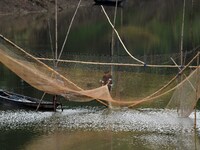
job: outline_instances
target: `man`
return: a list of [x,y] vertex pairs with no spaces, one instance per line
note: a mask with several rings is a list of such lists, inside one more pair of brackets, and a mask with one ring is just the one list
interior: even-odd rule
[[103,80],[100,80],[101,85],[104,86],[102,85],[107,85],[109,90],[110,91],[111,91],[112,83],[112,76],[109,71],[105,71],[103,76],[102,79]]

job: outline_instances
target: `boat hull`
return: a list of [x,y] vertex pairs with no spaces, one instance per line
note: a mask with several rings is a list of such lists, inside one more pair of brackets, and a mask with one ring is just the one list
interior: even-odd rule
[[[94,0],[94,1],[96,4],[105,5],[116,5],[116,0]],[[118,0],[117,3],[118,5],[122,5],[120,4],[125,0]]]
[[[33,110],[36,110],[38,106],[39,105],[39,106],[38,110],[43,111],[54,111],[54,106],[53,102],[50,102],[42,101],[41,104],[39,99],[34,98],[22,95],[10,92],[4,90],[0,90],[0,103],[9,108],[21,108]],[[55,106],[56,108],[61,104],[57,102]],[[40,103],[40,105],[38,104]]]

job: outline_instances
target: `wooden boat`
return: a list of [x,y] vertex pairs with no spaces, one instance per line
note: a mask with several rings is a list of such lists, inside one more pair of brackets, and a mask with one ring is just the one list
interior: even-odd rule
[[[42,101],[41,104],[39,99],[38,99],[26,96],[14,93],[0,89],[0,103],[1,103],[6,106],[10,106],[13,107],[29,109],[34,110],[32,109],[36,110],[38,106],[39,105],[39,106],[38,110],[45,111],[54,111],[54,106],[53,102]],[[60,105],[62,109],[62,104],[57,102],[55,106],[56,106],[56,108]],[[40,103],[40,105],[38,104]]]
[[[94,0],[96,4],[107,5],[116,5],[116,0]],[[121,3],[125,1],[126,0],[118,0],[117,2],[120,7]]]

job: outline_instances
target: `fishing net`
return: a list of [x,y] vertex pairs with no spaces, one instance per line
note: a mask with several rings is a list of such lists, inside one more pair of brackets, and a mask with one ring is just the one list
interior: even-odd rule
[[[187,78],[185,74],[181,76],[181,80],[183,80],[177,87],[167,106],[168,109],[177,109],[178,115],[182,117],[186,117],[190,115],[196,105],[197,102],[200,97],[200,93],[199,89],[200,87],[199,83],[200,79],[199,68],[196,68]],[[185,76],[185,79],[182,78]]]
[[[169,106],[173,108],[177,106],[175,101],[180,101],[176,95],[180,95],[180,89],[184,89],[182,92],[186,94],[188,99],[182,98],[187,102],[182,102],[178,108],[179,112],[183,112],[180,116],[186,116],[190,113],[184,109],[188,108],[192,112],[198,98],[194,96],[188,96],[187,94],[189,86],[187,80],[182,80],[178,82],[176,80],[179,75],[177,73],[177,67],[171,65],[159,66],[139,64],[133,64],[133,62],[125,65],[124,60],[117,57],[112,59],[103,57],[99,57],[85,58],[85,60],[95,62],[97,63],[90,63],[83,61],[73,61],[79,59],[77,56],[64,56],[65,60],[58,62],[57,67],[54,67],[53,59],[47,59],[43,60],[35,57],[22,49],[4,37],[0,35],[0,62],[29,84],[35,88],[49,94],[62,96],[68,100],[73,101],[86,102],[94,100],[113,106],[138,107],[142,105],[144,107],[153,103],[157,106],[166,106],[170,98],[172,97]],[[106,70],[111,70],[114,83],[110,92],[107,85],[101,86],[99,81],[102,77],[102,73]],[[195,76],[196,69],[185,79]],[[111,62],[117,62],[120,61],[120,65]],[[152,62],[149,58],[145,58],[147,61]],[[194,84],[196,91],[198,87]],[[191,62],[197,57],[196,55]],[[184,71],[187,71],[186,66]],[[84,60],[83,56],[81,59]],[[191,81],[192,83],[196,81]],[[176,90],[174,94],[172,93]]]

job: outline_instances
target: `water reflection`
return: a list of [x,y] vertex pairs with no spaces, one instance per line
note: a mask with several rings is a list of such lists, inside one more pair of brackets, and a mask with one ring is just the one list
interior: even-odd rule
[[[158,53],[170,53],[179,52],[180,47],[181,24],[183,1],[166,0],[161,2],[157,0],[153,0],[151,1],[128,1],[124,8],[118,8],[116,27],[119,31],[122,38],[130,52],[136,55],[146,55]],[[65,49],[65,53],[82,54],[91,54],[110,55],[110,46],[112,30],[99,6],[94,6],[91,4],[81,6],[74,21]],[[31,14],[20,16],[1,16],[1,21],[4,23],[0,25],[0,32],[7,37],[24,48],[33,51],[40,52],[50,51],[49,29],[48,22],[50,23],[50,32],[54,38],[54,15],[50,13],[48,14],[42,13],[44,14]],[[198,46],[200,41],[198,37],[199,33],[199,13],[198,9],[199,2],[196,0],[188,0],[186,6],[186,10],[184,36],[184,51],[193,49]],[[58,47],[61,49],[69,24],[74,12],[74,7],[58,13],[58,29],[59,40]],[[115,46],[115,55],[124,55],[126,54],[120,45],[118,40],[115,42],[119,44]],[[114,8],[110,7],[105,7],[112,21],[114,13]]]

